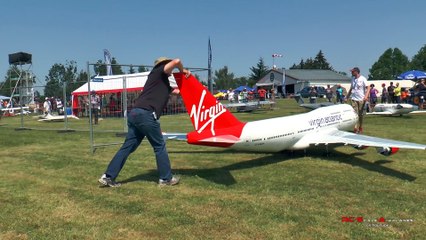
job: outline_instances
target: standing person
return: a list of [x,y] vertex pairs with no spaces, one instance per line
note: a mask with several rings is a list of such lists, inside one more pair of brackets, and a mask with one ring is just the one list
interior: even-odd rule
[[374,84],[372,84],[370,85],[369,98],[369,112],[372,112],[377,102],[377,98],[378,90],[376,89]]
[[384,82],[382,85],[381,99],[381,103],[388,103],[388,92],[386,86],[386,85]]
[[330,103],[331,101],[332,103],[333,92],[330,86],[331,85],[327,85],[326,92],[326,97]]
[[51,114],[51,103],[48,97],[46,97],[44,102],[43,105],[45,117],[46,116]]
[[336,90],[336,102],[341,103],[343,103],[344,98],[343,93],[343,89],[341,85],[339,84],[338,83]]
[[109,164],[106,171],[98,181],[105,186],[114,187],[119,187],[121,184],[115,181],[130,154],[135,151],[146,136],[155,153],[157,168],[159,175],[159,185],[175,185],[179,183],[179,178],[172,176],[170,162],[164,139],[162,133],[159,120],[163,109],[168,101],[172,88],[168,79],[174,69],[178,68],[180,72],[190,76],[190,71],[184,68],[180,59],[171,59],[164,57],[160,57],[155,61],[154,66],[148,77],[143,91],[135,101],[134,107],[128,115],[128,132],[125,141],[122,146],[115,155]]
[[397,102],[395,100],[395,96],[394,92],[395,86],[394,87],[393,82],[390,82],[390,86],[388,86],[387,90],[389,98],[388,101],[388,103],[393,103]]
[[99,116],[100,104],[100,99],[99,94],[98,96],[94,90],[93,91],[92,89],[90,98],[91,104],[92,122],[94,121],[94,124],[97,125],[98,123]]
[[365,104],[369,97],[370,87],[367,82],[366,78],[360,74],[360,70],[358,67],[354,67],[354,68],[350,70],[352,75],[351,85],[347,95],[346,100],[350,97],[352,106],[357,114],[358,116],[358,121],[355,126],[354,131],[356,133],[363,133],[362,123],[363,125],[363,117]]
[[400,87],[398,82],[397,82],[395,87],[394,90],[394,95],[395,103],[401,103],[401,91],[402,91],[401,87]]

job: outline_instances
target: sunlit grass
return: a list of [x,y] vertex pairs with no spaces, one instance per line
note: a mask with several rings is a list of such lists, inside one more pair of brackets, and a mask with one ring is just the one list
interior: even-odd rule
[[[34,129],[17,131],[21,123],[19,117],[0,119],[0,239],[422,239],[425,233],[426,193],[425,189],[426,177],[425,151],[403,150],[389,157],[377,154],[375,148],[359,151],[348,146],[341,146],[331,149],[327,156],[324,146],[291,153],[270,154],[254,153],[238,153],[222,149],[189,145],[178,141],[168,141],[168,148],[174,172],[182,177],[182,183],[175,187],[159,188],[156,183],[158,177],[152,148],[145,142],[131,155],[117,180],[124,183],[121,188],[99,188],[97,180],[119,147],[115,145],[97,149],[94,155],[90,151],[88,121],[84,119],[70,122],[70,127],[79,131],[64,133],[36,129],[40,128],[54,130],[63,128],[64,123],[40,123],[28,117],[24,123]],[[365,134],[426,144],[425,115],[398,117],[366,117]],[[243,121],[290,115],[306,111],[289,100],[281,100],[273,111],[263,110],[250,113],[236,113],[237,117]],[[124,139],[114,134],[123,129],[122,119],[104,119],[95,129],[95,142],[119,142]],[[162,116],[161,121],[164,131],[190,131],[191,127],[188,115]],[[374,225],[366,220],[375,220],[381,217],[390,220],[414,220],[410,222],[388,222]],[[364,222],[341,222],[344,216],[363,217]]]

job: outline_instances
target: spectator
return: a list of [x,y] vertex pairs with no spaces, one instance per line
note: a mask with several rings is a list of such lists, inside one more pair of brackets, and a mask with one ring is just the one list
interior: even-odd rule
[[90,100],[91,102],[92,123],[93,121],[96,126],[98,123],[99,116],[100,104],[100,98],[93,89],[91,92]]
[[369,95],[370,93],[369,100],[369,112],[372,112],[377,102],[377,98],[378,90],[376,89],[374,84],[371,84],[370,86],[370,90]]
[[46,97],[44,102],[43,105],[44,112],[45,116],[52,114],[51,113],[51,103],[49,97]]
[[401,87],[400,87],[398,82],[397,82],[395,87],[394,90],[394,100],[395,98],[394,102],[397,103],[401,103]]
[[318,95],[316,89],[315,91],[315,87],[313,86],[312,86],[309,93],[309,99],[310,103],[316,103],[316,99]]
[[262,87],[260,87],[258,91],[259,100],[261,101],[265,101],[266,93],[267,91]]
[[330,89],[330,85],[327,85],[326,92],[326,97],[330,103],[331,101],[332,103],[333,92],[331,88]]
[[396,101],[394,92],[395,86],[394,87],[393,82],[390,82],[390,86],[388,86],[387,90],[389,98],[388,101],[388,103],[395,103]]
[[343,89],[341,85],[339,84],[338,83],[336,90],[336,102],[341,103],[343,103],[344,99],[343,93]]
[[388,91],[387,90],[386,85],[384,82],[382,85],[381,99],[381,103],[388,103],[389,99]]

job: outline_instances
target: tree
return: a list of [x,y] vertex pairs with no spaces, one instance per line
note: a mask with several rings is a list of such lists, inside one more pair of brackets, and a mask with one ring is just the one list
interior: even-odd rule
[[257,67],[253,66],[250,68],[251,72],[251,73],[248,80],[247,85],[251,86],[255,85],[257,81],[258,81],[266,75],[269,70],[267,66],[264,63],[264,62],[263,58],[260,58],[256,66]]
[[66,86],[66,95],[70,96],[72,91],[74,91],[81,83],[82,79],[78,79],[81,77],[86,77],[86,83],[87,81],[87,74],[81,71],[79,75],[77,72],[76,61],[67,61],[65,65],[57,63],[53,65],[49,71],[48,75],[46,77],[46,85],[44,91],[45,96],[63,96],[63,89],[64,83]]
[[320,50],[316,56],[314,61],[314,65],[315,69],[332,70],[333,72],[333,69],[327,61],[323,54],[321,50]]
[[0,83],[0,95],[10,96],[13,90],[17,83],[18,79],[21,74],[21,70],[15,65],[13,65],[8,69],[7,74],[4,79],[4,82]]
[[310,58],[306,59],[306,61],[302,59],[298,65],[294,64],[293,65],[290,69],[315,69],[330,70],[334,71],[332,66],[329,64],[324,55],[322,51],[323,50],[320,50],[314,59]]
[[141,72],[145,72],[149,71],[147,67],[143,66],[139,66],[138,68],[138,72],[141,73]]
[[[96,64],[94,66],[94,70],[96,75],[100,75],[102,76],[107,75],[107,66],[102,60],[98,60]],[[118,63],[114,56],[113,58],[112,56],[111,64],[112,72],[113,75],[119,75],[124,74],[121,67]]]
[[426,71],[426,45],[424,45],[412,59],[410,64],[410,69],[413,70],[421,70]]
[[233,73],[229,73],[228,68],[227,66],[222,67],[224,68],[215,71],[214,74],[213,81],[215,82],[217,90],[218,89],[227,89],[235,86],[233,82],[234,80],[234,75]]
[[369,69],[370,73],[368,77],[369,80],[373,79],[377,80],[384,79],[396,79],[398,75],[407,70],[409,63],[408,57],[401,52],[398,48],[389,48],[379,57],[378,61],[373,64],[371,69]]

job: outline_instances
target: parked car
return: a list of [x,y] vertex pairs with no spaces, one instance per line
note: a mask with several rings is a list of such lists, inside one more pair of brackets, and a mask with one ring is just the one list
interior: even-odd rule
[[[296,93],[299,94],[304,98],[308,98],[310,95],[310,91],[312,86],[306,86],[300,91]],[[322,98],[325,97],[326,91],[327,90],[323,87],[319,86],[315,86],[316,92],[317,92],[317,96]]]

